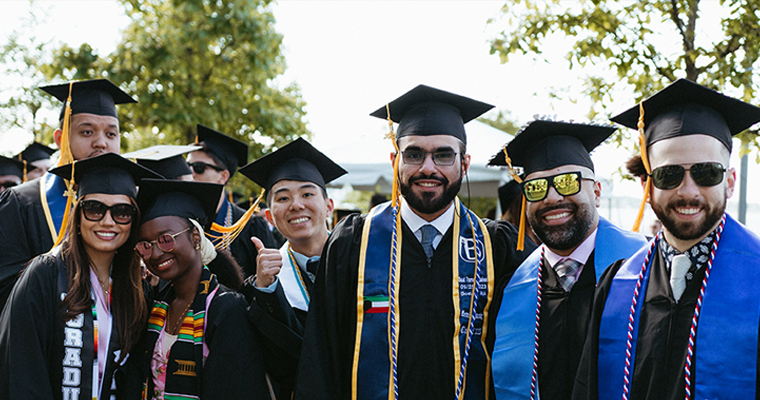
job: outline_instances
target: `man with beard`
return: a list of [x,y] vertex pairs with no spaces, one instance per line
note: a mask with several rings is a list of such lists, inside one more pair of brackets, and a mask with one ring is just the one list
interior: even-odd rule
[[488,313],[495,283],[508,278],[523,258],[522,252],[515,252],[516,228],[505,221],[482,221],[459,202],[456,196],[470,163],[466,150],[464,124],[493,107],[478,101],[421,85],[370,115],[399,123],[396,141],[397,151],[391,157],[395,170],[394,190],[400,186],[401,195],[372,209],[367,215],[349,215],[336,227],[327,242],[322,256],[308,315],[295,396],[299,399],[399,398],[404,399],[488,399],[491,386],[489,359],[493,341],[493,320]]
[[760,239],[725,213],[726,200],[734,191],[735,171],[728,166],[733,136],[760,121],[759,108],[685,80],[679,80],[641,103],[612,119],[628,127],[640,127],[643,166],[647,173],[645,195],[664,228],[650,243],[626,260],[614,263],[602,278],[595,296],[593,314],[573,397],[580,399],[673,399],[696,398],[749,399],[758,397],[758,316],[760,312],[760,297],[754,284],[760,280],[760,269],[755,265],[760,257]]
[[616,260],[629,256],[645,244],[644,236],[621,230],[599,215],[597,209],[600,205],[601,185],[594,177],[594,166],[589,153],[615,131],[615,127],[540,120],[535,120],[523,128],[507,146],[494,156],[490,165],[523,166],[525,179],[522,185],[523,205],[521,225],[527,220],[542,244],[519,267],[507,285],[501,287],[502,300],[497,312],[494,353],[492,361],[497,399],[569,399],[586,335],[596,283],[606,268]]
[[[49,251],[65,233],[62,225],[70,204],[66,195],[68,182],[53,174],[45,173],[41,177],[3,192],[0,196],[0,280],[0,308],[1,310],[16,280],[17,275],[28,261],[38,255]],[[61,152],[58,166],[107,153],[120,153],[120,132],[116,104],[135,103],[134,99],[105,78],[48,86],[40,88],[64,103],[59,116],[60,126],[54,131],[54,139]]]

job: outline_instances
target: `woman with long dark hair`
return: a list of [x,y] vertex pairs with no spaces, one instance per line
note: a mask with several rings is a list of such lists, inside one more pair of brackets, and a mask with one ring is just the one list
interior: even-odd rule
[[141,178],[159,176],[115,154],[106,154],[57,168],[51,172],[78,183],[77,199],[69,216],[66,233],[61,245],[31,261],[16,284],[0,318],[0,362],[4,367],[0,375],[0,397],[15,399],[109,399],[116,391],[116,381],[128,353],[139,339],[147,314],[138,258],[132,250],[137,237],[140,217],[136,202],[136,182]]
[[220,283],[224,279],[239,287],[242,278],[239,267],[228,253],[216,251],[204,233],[213,219],[223,186],[209,183],[153,180],[142,180],[138,203],[144,211],[139,240],[134,249],[142,258],[150,272],[169,283],[154,299],[147,330],[146,338],[139,362],[144,395],[149,399],[179,398],[224,399],[269,399],[269,390],[266,382],[262,352],[246,316],[247,303],[242,295]]

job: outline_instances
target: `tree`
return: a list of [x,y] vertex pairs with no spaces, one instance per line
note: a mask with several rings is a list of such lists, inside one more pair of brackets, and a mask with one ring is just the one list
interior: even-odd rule
[[[541,54],[545,40],[554,33],[574,38],[575,42],[566,55],[570,68],[596,66],[615,75],[589,75],[584,78],[585,94],[595,103],[589,113],[592,117],[601,112],[607,113],[606,107],[612,100],[612,93],[633,89],[639,100],[648,97],[680,77],[686,78],[712,88],[730,93],[747,101],[752,100],[756,92],[757,76],[754,72],[760,49],[760,16],[755,12],[760,6],[759,0],[720,0],[718,9],[712,4],[713,11],[725,13],[717,27],[701,27],[700,0],[649,0],[633,1],[599,0],[573,2],[521,0],[508,0],[502,9],[510,26],[491,40],[491,53],[499,55],[504,63],[514,54]],[[697,34],[708,29],[720,30],[722,36],[711,43],[700,42]],[[740,137],[743,143],[759,147],[757,131],[746,131]]]
[[514,136],[517,131],[519,130],[520,126],[515,123],[511,118],[511,113],[507,110],[499,110],[497,116],[493,117],[494,118],[479,117],[478,120],[486,124],[509,134]]

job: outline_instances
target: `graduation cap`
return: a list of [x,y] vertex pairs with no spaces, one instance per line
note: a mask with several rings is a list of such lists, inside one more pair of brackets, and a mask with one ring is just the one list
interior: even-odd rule
[[182,155],[203,148],[197,145],[157,145],[121,155],[125,158],[133,160],[139,164],[156,172],[168,179],[173,180],[186,175],[192,176],[192,171]]
[[216,208],[224,186],[220,184],[192,181],[179,181],[152,179],[143,179],[140,183],[140,189],[137,199],[138,205],[143,214],[142,221],[148,221],[163,216],[175,216],[193,219],[198,222],[207,230],[215,218]]
[[282,180],[288,180],[312,182],[325,189],[327,183],[347,173],[345,170],[302,138],[298,138],[277,150],[262,157],[241,168],[240,173],[246,176],[269,192],[274,184]]
[[641,103],[610,119],[632,129],[637,129],[640,116],[642,116],[645,129],[645,138],[647,147],[660,140],[674,137],[698,134],[711,136],[720,141],[730,152],[732,148],[732,136],[744,131],[760,120],[760,108],[685,79],[680,79],[673,83]]
[[[514,200],[517,198],[522,196],[522,187],[520,183],[516,180],[513,179],[508,182],[502,185],[498,189],[498,196],[501,210],[500,211],[501,215],[505,214]],[[524,179],[524,175],[520,178]]]
[[418,86],[369,115],[383,119],[389,119],[399,124],[396,140],[409,135],[429,136],[434,135],[450,135],[456,137],[466,143],[466,136],[464,124],[490,110],[494,106],[473,99],[423,85]]
[[46,146],[37,142],[33,142],[22,151],[16,157],[20,160],[26,161],[27,163],[31,163],[40,160],[45,159],[49,159],[56,150]]
[[137,183],[144,178],[162,178],[162,176],[117,154],[107,153],[98,156],[75,162],[50,170],[50,172],[65,179],[69,179],[78,185],[77,195],[80,197],[84,195],[94,193],[126,195],[133,198],[137,195]]
[[497,166],[518,166],[523,167],[525,176],[537,171],[549,170],[564,165],[579,165],[594,170],[594,166],[589,153],[618,129],[608,125],[595,125],[545,120],[535,120],[524,126],[506,146],[506,156],[510,158],[511,164],[507,162],[503,148],[489,161],[488,165]]
[[[115,106],[116,104],[133,103],[138,102],[109,80],[105,79],[94,79],[40,87],[40,89],[52,95],[65,104],[61,110],[59,120],[64,118],[66,106],[70,106],[71,110],[71,115],[86,113],[104,116],[110,116],[118,118]],[[66,101],[70,98],[70,102]]]
[[21,179],[24,175],[23,173],[24,163],[14,158],[0,156],[0,176],[7,175],[12,175],[17,176]]
[[[594,171],[594,166],[589,153],[618,129],[608,125],[593,125],[559,121],[541,120],[534,120],[521,129],[509,143],[493,156],[487,165],[498,166],[508,166],[515,181],[522,184],[522,180],[512,166],[522,166],[525,176],[537,171],[549,170],[564,165],[577,165],[586,167]],[[526,198],[523,196],[521,213],[518,234],[517,250],[524,250]]]
[[[679,79],[654,95],[622,113],[611,118],[611,120],[627,127],[639,130],[639,142],[642,162],[647,174],[651,173],[647,148],[657,141],[675,137],[694,135],[708,135],[719,141],[731,152],[732,148],[732,136],[744,131],[760,120],[760,108],[744,102],[685,79]],[[647,177],[644,194],[637,218],[632,229],[638,231],[641,224],[646,203],[652,183]]]
[[243,165],[247,163],[248,155],[248,144],[200,124],[197,124],[197,134],[196,143],[202,143],[205,147],[205,151],[213,153],[223,162],[226,169],[230,172],[230,176],[234,175],[239,165]]

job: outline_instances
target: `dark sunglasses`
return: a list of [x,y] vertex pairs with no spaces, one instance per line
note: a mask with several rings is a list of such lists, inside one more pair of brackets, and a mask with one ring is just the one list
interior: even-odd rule
[[95,222],[100,221],[104,218],[107,212],[111,212],[111,217],[115,223],[123,225],[131,223],[133,218],[137,213],[137,209],[133,204],[122,203],[111,206],[108,206],[99,201],[93,200],[83,200],[80,204],[81,209],[84,216],[87,220]]
[[[720,184],[726,171],[722,164],[715,162],[701,163],[694,164],[688,169],[694,182],[698,185],[704,187],[714,186]],[[653,170],[650,176],[655,187],[662,190],[670,190],[679,187],[684,178],[686,169],[681,165],[666,165]]]
[[187,163],[192,169],[194,173],[199,174],[203,174],[205,171],[207,167],[213,169],[218,172],[224,171],[225,169],[212,164],[210,164],[202,162],[195,162],[191,163]]
[[538,178],[523,182],[523,191],[527,201],[536,202],[543,200],[547,197],[549,188],[553,186],[559,195],[564,196],[570,196],[579,193],[581,189],[581,181],[585,179],[593,181],[594,179],[583,177],[581,172],[569,172],[546,177]]
[[150,241],[140,241],[135,246],[135,250],[143,259],[147,259],[151,257],[153,244],[156,244],[160,250],[166,253],[170,252],[174,249],[176,242],[175,237],[192,229],[189,227],[184,230],[173,234],[161,234],[156,240]]
[[458,153],[450,151],[425,152],[420,150],[409,150],[401,152],[404,163],[414,165],[422,165],[428,154],[430,154],[435,165],[444,166],[449,166],[454,164]]

